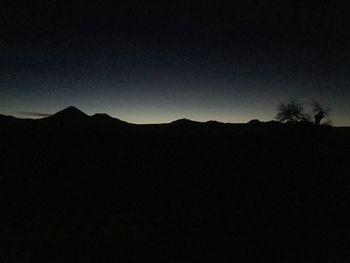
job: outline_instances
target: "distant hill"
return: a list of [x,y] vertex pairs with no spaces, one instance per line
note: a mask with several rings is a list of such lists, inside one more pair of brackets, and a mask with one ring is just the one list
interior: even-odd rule
[[[97,125],[100,129],[103,125],[107,128],[114,126],[128,125],[132,125],[136,126],[136,124],[132,124],[109,115],[104,113],[97,113],[91,116],[88,115],[79,109],[73,106],[70,106],[50,116],[38,119],[25,119],[42,125],[59,125],[60,127],[69,126],[73,127],[78,125],[84,127]],[[169,123],[155,124],[149,124],[139,125],[137,126],[150,127],[156,127],[160,126],[173,127],[182,127],[186,128],[195,127],[205,127],[222,126],[227,124],[216,121],[200,122],[184,118],[173,121]],[[24,119],[18,119],[14,117],[10,116],[0,115],[0,122],[11,120],[16,120],[23,121]]]
[[130,123],[121,120],[117,118],[114,118],[107,114],[103,113],[96,113],[90,117],[91,120],[95,122],[99,122],[101,124],[113,123],[116,124],[128,124]]
[[174,121],[170,123],[173,126],[191,126],[204,124],[202,122],[194,121],[189,119],[183,118],[184,119],[179,119]]
[[103,129],[107,130],[116,128],[116,127],[132,125],[128,123],[112,117],[106,114],[98,113],[91,116],[88,115],[79,109],[73,106],[70,106],[50,116],[41,119],[33,120],[38,127],[54,128],[76,130],[80,130],[84,129],[95,130],[95,129],[99,130]]
[[12,116],[9,116],[1,114],[0,115],[0,120],[8,120],[13,119],[11,120],[16,119]]
[[69,107],[64,109],[50,116],[45,118],[45,119],[59,121],[79,121],[87,119],[89,116],[80,110],[73,106],[71,106]]
[[[50,116],[38,119],[21,119],[0,114],[0,125],[4,125],[9,123],[19,125],[18,127],[29,124],[33,127],[61,129],[76,129],[80,130],[85,129],[91,129],[106,130],[124,127],[137,127],[145,129],[147,127],[152,129],[159,127],[181,130],[209,130],[219,132],[226,130],[239,129],[243,127],[248,128],[250,133],[263,128],[265,129],[276,128],[286,126],[276,121],[269,121],[265,122],[254,119],[246,123],[223,123],[218,121],[212,120],[205,122],[196,121],[184,118],[173,121],[169,123],[155,124],[143,124],[141,125],[129,123],[104,113],[97,113],[90,116],[74,106],[70,106]],[[247,132],[247,130],[241,130],[241,132]]]

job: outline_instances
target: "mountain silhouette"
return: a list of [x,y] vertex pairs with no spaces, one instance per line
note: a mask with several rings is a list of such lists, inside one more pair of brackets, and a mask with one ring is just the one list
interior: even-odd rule
[[7,126],[15,128],[16,127],[22,127],[23,124],[24,126],[34,121],[31,119],[24,119],[13,117],[14,116],[0,114],[0,124],[3,126]]
[[1,114],[0,115],[0,120],[3,120],[14,119],[14,117]]
[[95,119],[102,120],[109,120],[116,119],[107,114],[103,113],[97,113],[91,116],[91,117]]
[[124,121],[114,118],[107,114],[102,113],[98,113],[91,116],[85,113],[79,109],[73,106],[70,106],[48,117],[40,119],[34,121],[38,128],[42,127],[46,129],[53,130],[58,129],[62,130],[78,131],[82,132],[90,130],[91,132],[96,131],[115,131],[115,130],[131,124]]
[[194,121],[189,119],[183,118],[181,119],[179,119],[174,121],[170,123],[171,125],[182,126],[193,126],[203,124],[202,122]]
[[93,115],[90,118],[95,121],[104,122],[112,122],[116,123],[117,122],[126,124],[128,123],[117,118],[115,118],[107,114],[103,113],[97,113]]
[[101,126],[107,128],[112,128],[112,126],[129,125],[131,124],[129,123],[121,120],[117,118],[115,118],[107,114],[103,113],[97,113],[89,117],[90,119],[91,124],[99,125],[101,128]]
[[77,108],[73,106],[70,106],[56,113],[51,116],[47,117],[46,119],[52,120],[67,121],[75,121],[86,120],[89,116]]

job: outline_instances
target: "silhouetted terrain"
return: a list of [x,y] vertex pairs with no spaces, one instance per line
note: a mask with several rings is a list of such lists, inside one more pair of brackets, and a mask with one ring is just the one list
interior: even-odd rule
[[1,198],[0,237],[3,244],[0,251],[0,262],[142,262],[149,260],[167,262],[345,262],[350,259],[350,218],[348,214],[350,202],[350,129],[307,125],[284,125],[274,122],[263,123],[256,121],[245,124],[226,124],[213,121],[202,123],[183,119],[166,124],[144,125],[130,124],[103,114],[89,116],[72,106],[49,117],[36,120],[23,120],[0,115],[0,194]]

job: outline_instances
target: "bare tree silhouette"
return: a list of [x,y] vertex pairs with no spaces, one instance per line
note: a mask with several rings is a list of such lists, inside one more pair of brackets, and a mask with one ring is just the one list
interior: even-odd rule
[[278,121],[286,123],[309,122],[309,116],[304,112],[304,108],[302,103],[300,103],[295,100],[291,100],[287,103],[283,103],[279,104],[278,109],[278,111],[276,117],[275,117]]
[[316,125],[320,125],[321,121],[326,117],[328,117],[330,110],[329,108],[326,108],[319,103],[318,102],[314,102],[310,105],[312,106],[312,111],[314,115],[314,124]]

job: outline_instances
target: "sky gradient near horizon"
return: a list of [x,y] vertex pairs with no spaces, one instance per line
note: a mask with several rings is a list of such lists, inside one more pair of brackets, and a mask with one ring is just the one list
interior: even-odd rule
[[84,1],[11,1],[0,10],[1,17],[0,26],[2,37],[0,44],[0,113],[22,117],[21,112],[54,113],[72,104],[89,114],[102,112],[126,121],[136,123],[152,123],[169,122],[182,117],[200,121],[215,120],[226,122],[247,122],[252,119],[267,121],[274,118],[278,104],[293,98],[304,103],[307,111],[309,102],[317,101],[332,109],[331,118],[335,126],[350,126],[350,26],[349,21],[350,3],[343,1],[332,3],[325,1],[295,3],[291,1],[179,1],[170,2],[160,1],[147,2],[135,0],[91,3]]

